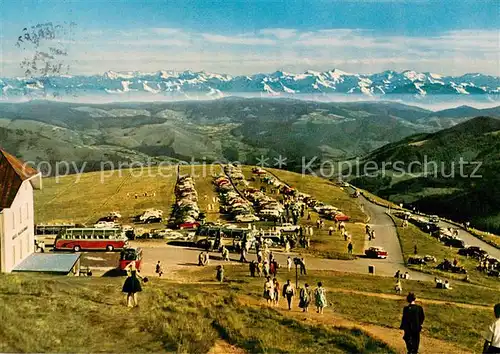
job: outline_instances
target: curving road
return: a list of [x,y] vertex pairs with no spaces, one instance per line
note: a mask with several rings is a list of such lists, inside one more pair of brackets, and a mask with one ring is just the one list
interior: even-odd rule
[[[484,250],[491,256],[495,258],[500,259],[500,249],[494,247],[471,234],[464,229],[460,227],[459,230],[459,235],[458,237],[462,239],[468,246],[477,246]],[[441,227],[447,228],[449,227],[453,228],[457,228],[457,226],[440,220],[439,225]]]

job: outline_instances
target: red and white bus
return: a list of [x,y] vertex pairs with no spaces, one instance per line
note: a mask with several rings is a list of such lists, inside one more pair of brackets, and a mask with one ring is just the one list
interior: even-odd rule
[[118,228],[72,228],[61,231],[60,233],[56,238],[54,244],[54,250],[72,250],[75,252],[79,252],[82,250],[105,250],[109,252],[126,248],[128,244],[128,240],[123,230]]

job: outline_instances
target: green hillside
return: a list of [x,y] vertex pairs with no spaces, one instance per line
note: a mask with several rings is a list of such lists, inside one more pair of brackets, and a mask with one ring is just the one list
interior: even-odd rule
[[[432,134],[419,134],[385,146],[368,155],[361,163],[361,167],[366,166],[369,161],[374,161],[378,166],[387,165],[385,175],[380,168],[376,177],[367,175],[358,177],[352,180],[354,184],[395,202],[409,204],[421,210],[447,216],[455,220],[464,221],[469,220],[474,225],[487,231],[496,232],[500,230],[500,153],[500,119],[488,117],[478,117],[455,126]],[[395,164],[398,160],[404,168],[406,173],[400,173]],[[411,162],[418,162],[422,165],[417,165]]]
[[89,171],[99,169],[100,161],[125,162],[137,161],[202,160],[227,160],[255,164],[257,157],[263,154],[271,157],[282,155],[288,157],[289,169],[297,169],[303,156],[339,160],[368,153],[374,149],[417,133],[432,132],[468,118],[468,112],[457,113],[454,118],[436,116],[436,112],[401,104],[384,102],[374,103],[326,103],[284,99],[256,99],[229,98],[220,100],[155,103],[87,104],[39,101],[18,104],[0,103],[0,139],[2,147],[19,157],[31,161],[48,161],[53,164],[61,160],[74,162],[77,168]]

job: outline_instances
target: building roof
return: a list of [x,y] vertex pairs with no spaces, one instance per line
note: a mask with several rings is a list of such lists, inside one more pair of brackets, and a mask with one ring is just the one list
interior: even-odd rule
[[0,150],[0,210],[4,208],[10,208],[14,200],[21,185],[24,181],[29,180],[40,174],[40,173],[12,155],[1,149]]
[[80,258],[81,254],[77,253],[56,254],[54,253],[33,253],[25,259],[12,270],[15,272],[33,272],[56,273],[68,274]]

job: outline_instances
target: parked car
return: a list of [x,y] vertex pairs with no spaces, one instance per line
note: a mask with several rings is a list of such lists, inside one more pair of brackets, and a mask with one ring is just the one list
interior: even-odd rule
[[276,227],[276,229],[285,232],[293,232],[299,229],[299,227],[298,225],[294,225],[291,223],[284,223]]
[[146,224],[157,223],[161,223],[163,219],[161,218],[163,217],[151,216],[147,218],[143,221]]
[[416,256],[417,257],[409,257],[407,263],[410,265],[426,265],[426,262],[424,258]]
[[117,211],[113,211],[109,213],[108,216],[113,218],[117,218],[118,219],[122,217],[122,215]]
[[142,222],[150,218],[162,218],[163,214],[163,212],[162,210],[154,209],[147,209],[143,214],[139,215],[138,220]]
[[435,215],[431,215],[429,218],[429,220],[430,222],[435,224],[439,223],[440,219],[439,216]]
[[366,250],[365,251],[365,255],[370,258],[380,258],[384,259],[387,258],[388,254],[387,250],[386,252],[382,247],[371,247]]
[[100,220],[102,221],[98,221],[94,226],[96,228],[116,228],[117,225],[116,224],[114,221],[106,221]]
[[487,252],[481,249],[480,247],[476,246],[468,246],[470,247],[465,247],[458,250],[458,254],[460,255],[467,256],[475,258],[479,258],[483,257],[487,255]]
[[276,236],[264,236],[263,239],[263,243],[267,245],[269,247],[278,247],[282,245],[281,243],[281,239],[280,237],[275,235]]
[[162,238],[167,237],[165,236],[174,230],[168,229],[159,229],[157,230],[151,230],[151,234],[153,235],[153,238]]
[[337,213],[336,215],[335,213],[334,219],[338,221],[349,221],[350,219],[350,217],[342,213]]
[[170,240],[183,240],[189,238],[188,235],[183,235],[185,234],[175,231],[170,231],[164,235],[164,238]]
[[465,246],[465,242],[462,240],[458,238],[447,238],[444,243],[447,246],[449,246],[457,248],[464,248]]
[[242,223],[246,222],[250,222],[259,221],[260,219],[256,216],[252,214],[242,214],[236,216],[235,219],[236,222],[242,222]]
[[198,228],[200,225],[200,223],[196,221],[192,222],[184,222],[178,225],[179,229],[183,230],[184,229],[191,229]]

